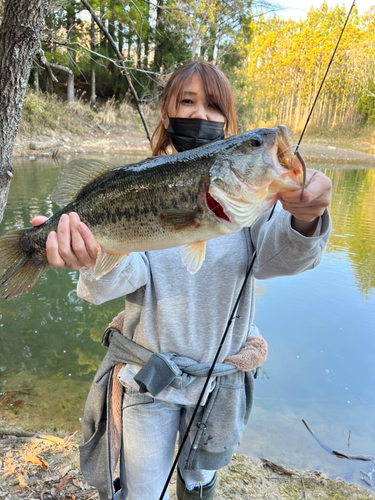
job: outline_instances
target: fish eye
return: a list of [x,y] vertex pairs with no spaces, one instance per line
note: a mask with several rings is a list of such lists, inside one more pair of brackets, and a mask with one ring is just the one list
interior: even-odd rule
[[252,147],[260,147],[262,145],[263,141],[260,137],[255,137],[250,140],[250,143]]

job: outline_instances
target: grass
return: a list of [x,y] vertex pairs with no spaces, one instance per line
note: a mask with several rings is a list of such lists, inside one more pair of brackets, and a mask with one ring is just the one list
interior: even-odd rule
[[[20,136],[28,137],[43,136],[62,136],[68,133],[82,136],[98,128],[106,134],[113,133],[117,130],[126,130],[143,132],[143,127],[137,110],[133,104],[126,100],[119,102],[113,98],[97,104],[93,110],[88,103],[80,99],[69,105],[55,94],[37,93],[29,89],[25,99],[19,129]],[[339,148],[354,149],[375,155],[375,126],[358,126],[344,129],[337,127],[332,130],[318,128],[310,124],[303,139],[303,143],[318,143],[324,145],[333,145]],[[160,116],[159,110],[145,105],[142,109],[150,131],[154,130]],[[299,138],[299,133],[290,131],[291,143],[296,144]],[[260,123],[253,126],[275,126],[275,123]]]
[[[142,131],[142,125],[139,118],[138,112],[132,104],[126,101],[118,102],[113,98],[103,103],[97,104],[94,109],[87,103],[82,100],[77,100],[69,105],[54,94],[36,93],[32,90],[28,90],[24,103],[19,128],[19,135],[24,136],[47,135],[59,135],[68,132],[79,135],[83,135],[97,126],[104,131],[112,131],[116,128],[136,130]],[[156,126],[159,114],[156,110],[146,107],[141,107],[151,130]]]
[[[332,130],[318,129],[315,127],[307,128],[303,141],[307,143],[330,145],[340,148],[355,149],[370,154],[375,154],[375,125],[365,125],[365,126],[349,128],[338,127]],[[296,142],[299,138],[299,134],[293,134],[292,138]]]

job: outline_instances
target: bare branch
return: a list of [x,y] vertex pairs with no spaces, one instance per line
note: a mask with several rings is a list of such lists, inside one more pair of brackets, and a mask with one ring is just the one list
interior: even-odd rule
[[80,0],[85,7],[90,13],[94,20],[104,35],[107,39],[118,58],[121,69],[127,81],[132,94],[136,102],[137,108],[146,132],[147,137],[150,142],[151,139],[150,132],[146,121],[141,108],[138,96],[131,81],[129,74],[123,62],[124,57],[123,57],[113,39],[95,13],[91,6],[87,0]]
[[53,82],[58,82],[58,80],[54,74],[53,74],[50,63],[48,61],[45,56],[44,52],[41,47],[40,47],[38,51],[36,52],[35,57],[38,62],[39,60],[40,65],[45,68],[46,72]]
[[73,75],[73,71],[70,68],[53,63],[48,63],[49,66],[60,70],[65,72],[71,75]]
[[124,60],[120,62],[114,59],[92,50],[86,47],[78,42],[72,42],[69,44],[60,42],[56,42],[62,46],[70,46],[74,45],[78,46],[89,53],[96,56],[109,61],[117,67],[121,69],[125,68],[128,71],[134,71],[143,73],[158,77],[162,77],[164,78],[170,74],[150,71],[139,68],[132,67],[128,67],[124,65],[124,61],[131,62],[133,60]]
[[177,11],[186,12],[186,9],[184,9],[177,7],[170,7],[159,5],[157,2],[155,3],[152,2],[147,0],[140,0],[143,2],[153,7],[161,10],[172,11]]
[[364,87],[364,89],[363,89],[366,93],[369,97],[370,96],[375,97],[375,94],[368,89],[369,88]]

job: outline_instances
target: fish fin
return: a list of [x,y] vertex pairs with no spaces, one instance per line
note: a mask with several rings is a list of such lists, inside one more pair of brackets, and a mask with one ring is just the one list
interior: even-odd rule
[[125,256],[130,254],[118,254],[107,252],[101,247],[100,247],[95,266],[94,265],[93,272],[94,276],[96,280],[100,279],[103,276],[112,270]]
[[190,244],[183,246],[180,250],[180,252],[183,264],[186,266],[190,274],[194,274],[199,270],[203,263],[205,259],[206,249],[206,241],[197,241]]
[[197,225],[196,218],[197,214],[197,210],[171,209],[167,209],[161,211],[159,215],[161,220],[166,223],[171,224],[176,231],[180,231],[185,229],[190,226],[194,226]]
[[36,253],[32,254],[30,258],[20,246],[20,238],[27,233],[30,229],[21,229],[0,237],[0,297],[6,299],[10,299],[19,295],[29,290],[37,281],[44,272],[48,265],[45,256]]
[[90,159],[86,160],[82,159],[78,159],[70,162],[64,167],[60,174],[56,185],[51,195],[52,200],[60,206],[64,206],[73,201],[77,198],[77,196],[84,186],[91,182],[105,173],[117,167],[111,163]]

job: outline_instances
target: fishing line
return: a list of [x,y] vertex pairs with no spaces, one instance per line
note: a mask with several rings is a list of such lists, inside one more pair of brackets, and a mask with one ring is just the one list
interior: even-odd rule
[[309,122],[316,103],[319,96],[327,75],[340,42],[343,34],[345,30],[347,23],[353,8],[355,4],[355,0],[354,0],[348,14],[343,27],[336,45],[328,65],[320,86],[319,88],[311,109],[304,127],[296,147],[294,153],[301,161],[301,158],[298,152],[299,148],[301,142],[306,129]]
[[[187,440],[202,400],[215,367],[223,345],[226,339],[231,323],[235,318],[240,299],[244,290],[249,276],[252,270],[256,257],[256,250],[253,255],[242,286],[235,303],[223,335],[214,359],[209,371],[202,390],[182,440],[180,444],[175,458],[168,476],[161,494],[158,500],[162,500],[165,494],[172,476],[182,452],[184,446]],[[299,152],[299,147],[317,101],[336,52],[347,24],[349,18],[355,4],[355,0],[354,0],[348,14],[336,45],[315,98],[304,127],[296,147],[294,154],[303,164],[303,161]],[[276,204],[272,208],[268,221],[270,220],[274,212]],[[303,191],[301,197],[303,196]]]
[[[243,292],[249,276],[252,270],[256,257],[256,251],[254,251],[251,261],[246,273],[245,278],[231,313],[223,335],[218,348],[214,359],[208,373],[197,403],[195,407],[191,418],[188,424],[183,438],[179,446],[177,453],[166,481],[162,492],[158,500],[163,500],[163,498],[167,489],[172,476],[182,452],[184,446],[186,442],[202,400],[215,367],[223,345],[226,339],[231,323],[235,319],[238,306]],[[271,208],[272,209],[267,222],[271,219],[275,210],[276,204]]]

